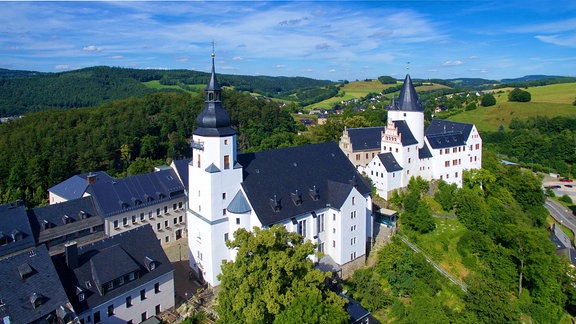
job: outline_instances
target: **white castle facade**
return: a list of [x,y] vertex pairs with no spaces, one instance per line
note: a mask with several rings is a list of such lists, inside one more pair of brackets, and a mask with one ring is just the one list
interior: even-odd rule
[[[458,187],[462,186],[463,170],[480,169],[482,164],[482,140],[475,125],[437,119],[433,119],[428,128],[424,131],[424,109],[419,100],[409,75],[407,75],[398,99],[393,102],[388,112],[388,122],[381,132],[380,153],[372,158],[365,167],[358,168],[371,179],[379,195],[387,200],[393,190],[406,187],[411,177],[419,176],[427,180],[439,179],[450,183],[455,183]],[[353,138],[347,141],[361,143],[363,139]]]

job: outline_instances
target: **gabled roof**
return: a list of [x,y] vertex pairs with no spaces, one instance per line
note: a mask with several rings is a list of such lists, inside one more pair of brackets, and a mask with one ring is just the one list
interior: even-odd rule
[[424,143],[423,147],[418,150],[419,159],[432,158],[433,156],[427,144],[425,143]]
[[190,159],[185,159],[187,160],[175,160],[173,161],[175,169],[176,172],[180,179],[187,191],[189,186],[188,179],[188,166],[191,161]]
[[[354,166],[334,142],[323,143],[238,155],[238,161],[243,167],[243,180],[242,187],[256,214],[264,226],[270,225],[323,208],[329,204],[334,208],[339,208],[339,199],[342,193],[340,185],[351,185],[356,182],[359,192],[364,195],[370,194],[371,188],[356,170]],[[274,211],[273,201],[275,197],[279,207],[278,211]]]
[[466,142],[474,125],[472,124],[461,123],[438,119],[433,119],[425,132],[425,136],[433,149],[447,148],[466,145]]
[[0,257],[17,252],[22,250],[31,248],[35,246],[35,241],[25,207],[21,202],[16,202],[0,205]]
[[[50,314],[55,315],[57,309],[69,303],[68,299],[45,246],[40,246],[29,251],[22,252],[4,259],[0,263],[0,298],[3,302],[2,311],[2,317],[9,316],[10,323],[28,323],[44,319]],[[40,303],[34,307],[32,302],[36,300]]]
[[391,152],[386,152],[388,153],[384,153],[378,154],[378,157],[388,173],[396,172],[401,170],[403,169],[398,163],[394,156]]
[[88,182],[87,178],[90,176],[95,176],[96,183],[103,182],[109,182],[115,180],[106,173],[102,171],[96,171],[92,172],[73,176],[62,182],[50,188],[48,191],[57,195],[67,200],[76,199],[82,197],[86,190],[88,186]]
[[381,147],[382,132],[384,129],[383,125],[379,127],[347,128],[348,136],[349,136],[353,151],[375,150],[379,150]]
[[397,121],[393,121],[393,122],[401,135],[402,146],[406,146],[413,145],[417,144],[418,142],[414,136],[405,120],[399,120]]
[[419,101],[419,99],[415,89],[413,85],[409,73],[406,76],[398,98],[394,100],[390,107],[391,110],[412,111],[419,112],[423,112],[424,108]]
[[365,309],[362,305],[355,300],[348,296],[343,294],[339,294],[343,298],[347,298],[348,302],[345,307],[346,312],[350,315],[350,323],[366,323],[365,321],[371,313]]
[[102,217],[107,217],[131,210],[134,210],[157,204],[164,201],[168,201],[176,197],[184,197],[184,187],[174,170],[170,169],[118,179],[112,182],[103,183],[99,183],[89,186],[88,191],[93,197],[99,212]]
[[[147,224],[113,236],[94,243],[77,248],[78,266],[73,269],[69,268],[66,262],[66,254],[57,255],[52,258],[65,290],[75,310],[79,313],[102,304],[129,291],[135,290],[136,295],[141,286],[175,270],[163,250],[150,225]],[[111,291],[102,291],[102,285],[121,276],[125,279],[122,284],[116,285]],[[85,301],[80,301],[76,295],[80,292],[84,292]],[[129,279],[128,274],[136,270],[138,273],[133,280]],[[153,269],[149,266],[150,261],[156,265]]]
[[28,210],[27,213],[34,236],[39,244],[46,242],[50,240],[95,227],[104,224],[97,210],[92,196],[88,196],[82,198],[71,200],[56,204],[36,208]]

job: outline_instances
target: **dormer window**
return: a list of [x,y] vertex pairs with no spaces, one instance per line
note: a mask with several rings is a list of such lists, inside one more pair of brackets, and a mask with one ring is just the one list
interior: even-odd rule
[[30,297],[30,301],[34,309],[35,309],[42,305],[43,303],[44,298],[41,294],[35,293],[33,293]]
[[150,271],[151,271],[155,270],[157,263],[156,265],[156,261],[149,257],[147,257],[145,258],[145,262],[146,268]]
[[271,206],[274,211],[275,212],[279,212],[281,209],[281,205],[280,200],[278,200],[276,195],[274,195],[274,198],[271,198],[270,201]]
[[78,214],[79,218],[82,219],[86,219],[90,216],[84,211],[80,211]]
[[48,220],[43,220],[43,229],[46,230],[50,228],[51,226],[50,222],[46,221]]
[[318,199],[319,201],[319,192],[318,188],[314,185],[309,191],[309,193],[313,200],[317,201]]
[[13,241],[18,241],[22,240],[24,235],[23,234],[22,232],[16,229],[14,230],[13,230],[11,234],[12,236]]
[[302,205],[303,200],[302,199],[302,195],[297,189],[295,192],[291,194],[291,197],[295,205],[298,206]]
[[0,246],[5,245],[8,243],[8,237],[1,232],[0,233]]
[[63,224],[67,224],[71,223],[71,219],[68,215],[64,215],[62,218],[62,220]]

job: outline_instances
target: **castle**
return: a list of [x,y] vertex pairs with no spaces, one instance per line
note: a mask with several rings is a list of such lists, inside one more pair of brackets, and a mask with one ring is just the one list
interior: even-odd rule
[[390,104],[387,125],[383,127],[345,129],[340,142],[340,147],[361,172],[370,178],[378,193],[381,197],[388,199],[393,191],[407,186],[410,178],[419,176],[427,180],[442,180],[461,187],[463,183],[463,170],[480,169],[482,164],[482,140],[475,125],[437,119],[433,119],[427,129],[424,131],[424,108],[418,97],[409,75],[406,75],[399,97]]

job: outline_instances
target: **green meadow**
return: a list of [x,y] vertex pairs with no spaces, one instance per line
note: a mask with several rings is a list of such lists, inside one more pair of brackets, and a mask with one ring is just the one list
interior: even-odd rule
[[451,116],[447,119],[460,122],[474,123],[480,131],[496,131],[500,124],[507,128],[511,120],[516,117],[523,119],[535,116],[546,116],[551,118],[557,116],[576,116],[576,107],[572,104],[576,97],[576,83],[568,83],[564,84],[558,84],[522,89],[531,93],[531,101],[526,103],[514,102],[508,102],[508,93],[510,89],[496,89],[494,95],[497,100],[496,106],[486,107],[479,106],[476,110],[465,111]]

